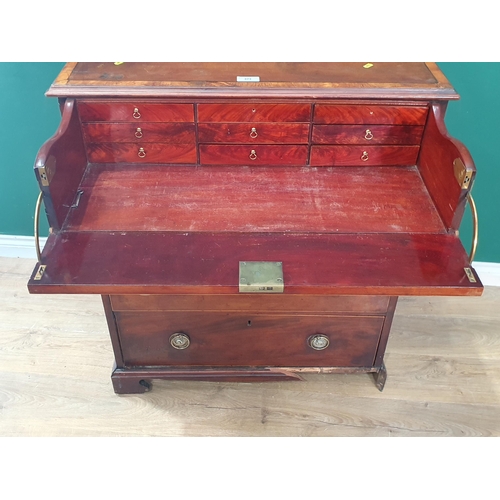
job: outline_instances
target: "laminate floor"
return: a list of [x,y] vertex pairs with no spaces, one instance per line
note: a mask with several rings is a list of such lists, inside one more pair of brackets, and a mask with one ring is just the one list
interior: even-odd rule
[[110,378],[113,355],[99,296],[29,295],[25,284],[36,262],[28,259],[0,258],[0,436],[380,436],[500,436],[500,287],[487,287],[482,297],[400,298],[385,358],[388,374],[385,390],[380,394],[368,374],[307,375],[306,381],[243,384],[215,382],[154,381],[152,392],[141,395],[116,396]]

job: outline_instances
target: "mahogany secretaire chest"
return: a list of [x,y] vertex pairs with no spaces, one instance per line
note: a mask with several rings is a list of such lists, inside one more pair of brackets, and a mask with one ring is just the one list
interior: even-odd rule
[[116,393],[137,393],[150,389],[152,378],[239,381],[297,379],[305,372],[371,372],[381,391],[385,381],[384,352],[399,295],[480,295],[483,287],[457,234],[475,175],[475,166],[465,146],[449,136],[443,123],[447,102],[459,97],[434,63],[68,63],[46,94],[59,98],[62,119],[58,131],[40,149],[34,166],[51,231],[28,285],[30,293],[101,294],[115,356],[112,380]]

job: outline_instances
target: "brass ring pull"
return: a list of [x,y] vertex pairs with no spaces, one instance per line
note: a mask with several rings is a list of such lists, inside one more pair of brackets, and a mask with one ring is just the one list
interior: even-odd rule
[[367,129],[365,133],[364,139],[369,140],[373,139],[373,134],[370,129]]
[[251,139],[252,138],[255,138],[259,135],[258,134],[255,127],[252,127],[250,134]]
[[146,155],[146,151],[145,153],[144,148],[140,147],[142,148],[139,148],[138,155],[140,158],[144,158]]
[[34,230],[35,246],[37,257],[38,262],[41,263],[41,253],[39,239],[39,221],[41,205],[43,200],[43,193],[41,190],[37,199],[35,210],[34,221]]
[[181,350],[188,348],[190,344],[190,340],[189,336],[183,333],[175,333],[170,336],[169,340],[172,347],[176,349]]
[[137,129],[134,135],[135,135],[136,138],[142,138],[143,136],[143,134],[141,128],[137,128]]
[[329,345],[329,338],[325,335],[321,334],[317,334],[310,337],[309,336],[308,343],[309,347],[310,347],[315,350],[322,350],[326,349]]
[[134,108],[133,114],[133,118],[136,119],[142,118],[141,117],[141,115],[138,109],[139,108]]
[[473,198],[470,191],[467,196],[471,209],[473,221],[473,237],[471,249],[469,256],[470,263],[472,263],[475,256],[476,251],[478,242],[478,218],[477,209]]
[[251,152],[249,156],[249,157],[251,160],[255,160],[257,157],[256,151],[255,150],[251,150]]
[[369,158],[367,151],[363,151],[363,152],[360,158],[363,161],[367,161]]

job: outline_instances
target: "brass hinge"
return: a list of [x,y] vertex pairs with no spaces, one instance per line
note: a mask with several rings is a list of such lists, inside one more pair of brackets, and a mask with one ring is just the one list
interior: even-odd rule
[[477,281],[473,273],[471,268],[466,267],[465,269],[464,267],[465,274],[466,272],[467,277],[471,283],[476,283]]
[[39,281],[37,280],[41,280],[47,266],[45,265],[40,265],[34,277],[34,280]]
[[41,167],[37,167],[40,179],[42,186],[49,186],[49,182],[46,171],[45,166],[39,166]]
[[247,262],[239,262],[239,292],[244,293],[283,293],[284,289],[283,270],[282,262]]
[[454,173],[457,181],[461,187],[461,189],[468,189],[472,178],[473,170],[466,167],[463,162],[460,158],[456,158],[453,163],[454,169]]

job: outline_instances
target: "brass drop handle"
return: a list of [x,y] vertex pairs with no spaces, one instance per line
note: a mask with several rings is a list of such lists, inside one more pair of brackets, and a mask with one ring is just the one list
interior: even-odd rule
[[253,127],[251,129],[250,136],[251,138],[255,138],[259,135],[258,134],[255,127]]
[[133,114],[133,118],[136,119],[142,118],[141,117],[141,115],[138,109],[139,108],[134,108]]
[[137,128],[137,129],[134,135],[135,135],[136,138],[141,138],[143,137],[143,133],[141,128]]
[[255,150],[251,150],[251,152],[249,156],[250,159],[253,160],[257,159],[257,155]]
[[41,263],[41,254],[39,238],[39,222],[41,205],[43,201],[43,193],[41,190],[37,199],[35,210],[34,223],[34,228],[35,248],[38,262]]
[[365,133],[364,139],[369,140],[373,139],[373,134],[370,129],[367,129]]
[[322,350],[326,349],[329,345],[329,339],[326,335],[322,334],[316,334],[309,337],[308,342],[309,347],[310,347],[315,350]]
[[178,332],[171,335],[169,339],[171,346],[176,349],[181,350],[188,348],[190,344],[190,339],[188,335],[183,333]]
[[363,151],[363,152],[360,158],[363,161],[367,161],[369,158],[367,151]]
[[140,147],[142,148],[139,148],[138,155],[140,158],[144,158],[146,156],[146,152],[145,152],[144,148]]

